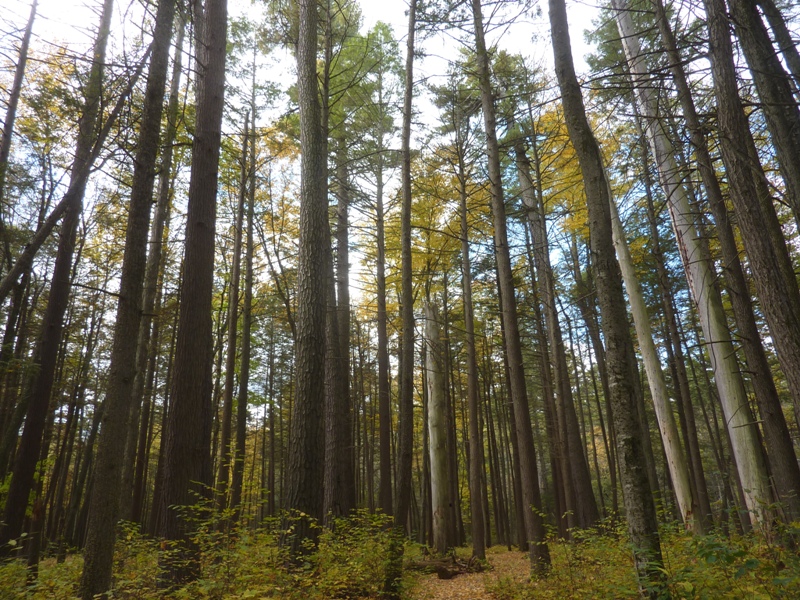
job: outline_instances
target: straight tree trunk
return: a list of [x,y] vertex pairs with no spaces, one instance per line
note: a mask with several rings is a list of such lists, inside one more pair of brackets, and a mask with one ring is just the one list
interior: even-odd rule
[[[249,389],[251,350],[252,311],[253,293],[254,220],[256,159],[255,102],[251,102],[250,154],[248,165],[248,185],[245,264],[245,285],[242,316],[242,339],[241,358],[237,407],[236,432],[230,506],[234,509],[233,522],[238,524],[241,514],[241,506],[246,445]],[[255,64],[253,66],[255,78]]]
[[[131,424],[138,422],[134,409],[138,406],[135,399],[144,397],[149,403],[151,395],[146,393],[148,380],[146,376],[153,372],[152,367],[145,370],[145,364],[154,362],[150,352],[157,342],[158,321],[153,325],[156,310],[160,309],[161,287],[158,282],[163,271],[163,253],[164,239],[170,217],[170,195],[172,187],[173,161],[173,144],[178,126],[181,72],[185,23],[183,15],[179,15],[176,24],[177,33],[166,118],[167,120],[163,138],[155,213],[151,228],[142,302],[142,316],[137,340],[136,373],[132,394],[132,407]],[[123,490],[128,489],[128,481],[132,482],[133,491],[129,519],[140,523],[143,504],[143,480],[147,448],[142,443],[142,434],[137,448],[136,471],[133,475],[123,471]],[[126,465],[134,462],[132,457],[126,460]],[[125,515],[125,497],[123,496],[123,515]]]
[[428,395],[427,409],[430,446],[432,512],[433,532],[433,546],[438,554],[445,555],[449,548],[454,547],[454,541],[451,536],[454,524],[447,521],[451,520],[450,501],[450,474],[448,466],[447,414],[444,387],[446,385],[441,334],[441,325],[439,321],[438,312],[432,304],[426,301],[425,310],[426,375]]
[[175,10],[174,0],[159,0],[153,36],[153,46],[135,160],[120,284],[120,292],[109,367],[109,378],[95,464],[95,481],[89,503],[89,519],[80,589],[82,599],[87,600],[110,589],[116,524],[119,517],[123,463],[129,427],[136,429],[139,422],[128,425],[132,402],[141,402],[131,396],[136,375],[136,346],[130,340],[137,339],[142,315],[142,288],[146,269],[149,222],[167,71]]
[[513,280],[506,227],[506,217],[501,178],[499,149],[496,134],[496,122],[494,100],[490,77],[489,59],[484,38],[483,19],[480,0],[472,0],[472,9],[476,47],[476,55],[487,144],[496,261],[498,272],[498,284],[502,292],[501,305],[505,333],[504,340],[508,356],[510,383],[517,435],[520,446],[519,454],[525,527],[530,547],[531,570],[537,574],[549,570],[550,559],[541,512],[541,501],[536,458],[529,412]]
[[238,341],[239,296],[241,273],[241,258],[245,205],[247,197],[247,187],[249,179],[248,155],[250,112],[245,115],[245,124],[242,136],[242,145],[240,161],[240,185],[233,232],[234,240],[231,269],[227,321],[227,341],[228,345],[225,363],[225,377],[222,401],[223,410],[220,425],[219,455],[215,485],[216,507],[220,511],[227,508],[229,478],[235,449],[232,444],[232,431],[236,360]]
[[466,174],[462,160],[459,156],[460,226],[461,248],[462,292],[465,328],[465,337],[467,368],[467,398],[469,417],[469,439],[468,446],[470,458],[469,473],[470,507],[471,517],[472,555],[485,561],[486,537],[485,519],[488,519],[488,513],[484,514],[481,497],[485,494],[485,485],[483,479],[485,460],[479,418],[479,385],[476,353],[472,293],[472,282],[467,214]]
[[300,27],[297,51],[298,81],[302,156],[301,161],[300,227],[296,324],[296,385],[289,443],[289,452],[286,475],[286,507],[298,517],[291,538],[283,540],[294,557],[303,553],[306,540],[316,540],[316,530],[311,520],[321,519],[323,499],[322,490],[324,455],[323,426],[325,399],[325,331],[328,271],[327,267],[330,248],[327,199],[325,142],[322,129],[316,68],[317,56],[317,2],[310,0],[299,0]]
[[408,518],[411,501],[413,445],[414,347],[414,329],[411,238],[411,209],[412,205],[411,168],[411,151],[410,147],[414,75],[413,67],[415,45],[417,0],[410,0],[408,11],[408,33],[406,43],[406,59],[404,79],[403,122],[401,130],[401,289],[400,307],[402,328],[399,368],[399,445],[395,499],[394,527],[384,588],[385,595],[392,600],[399,600],[402,571],[403,543],[402,537]]
[[392,514],[392,496],[390,442],[389,434],[391,414],[391,403],[389,383],[389,366],[386,297],[384,217],[383,188],[383,155],[379,153],[376,175],[376,184],[377,284],[378,384],[379,424],[379,476],[378,505],[387,516]]
[[162,585],[178,584],[196,578],[199,566],[188,539],[193,523],[183,518],[175,507],[191,505],[197,500],[192,491],[207,499],[213,478],[211,452],[212,404],[212,303],[216,217],[216,201],[224,94],[227,29],[227,0],[206,0],[205,6],[196,6],[198,66],[196,101],[197,111],[186,219],[185,249],[169,413],[164,428],[163,486],[160,499],[158,532],[165,539],[178,541],[177,553],[162,556],[162,566],[165,570]]
[[555,65],[568,132],[580,163],[587,200],[593,265],[606,343],[606,354],[617,446],[621,461],[621,477],[629,532],[634,549],[634,557],[641,593],[656,598],[663,587],[663,566],[655,507],[642,456],[642,433],[638,424],[635,391],[632,381],[638,376],[623,294],[621,273],[615,256],[612,238],[609,189],[604,171],[599,147],[589,125],[573,64],[565,2],[561,0],[550,0],[549,7]]

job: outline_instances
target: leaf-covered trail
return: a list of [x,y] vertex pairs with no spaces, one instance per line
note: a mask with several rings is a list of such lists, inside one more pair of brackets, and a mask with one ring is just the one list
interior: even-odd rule
[[496,547],[489,550],[486,556],[492,569],[479,573],[465,573],[448,580],[441,579],[434,573],[421,576],[415,584],[409,591],[409,599],[414,600],[490,600],[496,598],[491,592],[501,580],[507,583],[511,581],[518,582],[520,586],[527,584],[530,573],[530,565],[528,554],[517,551],[508,551],[503,548]]

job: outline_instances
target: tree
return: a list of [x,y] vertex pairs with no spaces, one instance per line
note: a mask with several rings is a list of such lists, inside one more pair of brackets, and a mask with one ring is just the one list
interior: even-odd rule
[[299,35],[297,47],[298,91],[300,110],[301,178],[296,329],[297,333],[295,357],[296,371],[296,387],[287,470],[286,506],[298,518],[290,539],[284,540],[293,556],[297,556],[307,548],[304,541],[317,539],[313,520],[322,518],[322,488],[325,340],[325,326],[328,272],[326,267],[330,248],[327,207],[327,169],[319,100],[316,65],[317,57],[317,2],[310,0],[299,0]]
[[130,405],[134,400],[131,395],[136,375],[136,345],[129,341],[138,338],[142,311],[142,288],[145,273],[150,212],[162,111],[175,9],[174,0],[159,0],[148,78],[130,199],[119,298],[109,372],[109,385],[98,444],[94,482],[90,502],[90,515],[81,586],[82,597],[88,600],[110,588],[116,523],[118,519],[125,445],[129,425]]
[[535,573],[545,572],[549,568],[550,560],[541,513],[541,502],[534,445],[529,413],[525,377],[521,350],[517,311],[506,228],[506,217],[501,176],[499,146],[497,142],[495,108],[490,76],[489,57],[484,38],[483,19],[480,0],[472,0],[472,11],[475,35],[477,71],[480,87],[489,165],[489,176],[494,234],[495,253],[504,329],[504,344],[508,358],[510,385],[517,435],[520,445],[519,456],[526,532],[530,543],[531,568]]
[[645,132],[651,147],[661,182],[666,194],[672,219],[688,280],[700,317],[706,339],[713,341],[710,352],[715,371],[715,380],[720,391],[720,397],[726,416],[742,484],[746,490],[747,505],[751,512],[751,518],[759,521],[763,504],[770,496],[766,475],[766,466],[763,453],[752,418],[732,344],[719,291],[715,285],[708,248],[691,221],[692,214],[686,189],[681,182],[681,174],[663,120],[659,118],[657,101],[648,85],[640,50],[633,35],[632,23],[619,4],[615,4],[623,43],[639,108],[645,120]]
[[196,46],[198,50],[196,93],[196,124],[193,145],[186,228],[185,249],[171,393],[171,403],[165,426],[164,445],[163,485],[160,497],[158,532],[162,537],[179,543],[176,555],[164,555],[165,585],[180,583],[197,577],[197,566],[187,539],[193,525],[176,508],[195,503],[196,497],[206,497],[212,481],[210,447],[211,443],[212,339],[211,305],[213,285],[214,247],[216,219],[216,201],[225,77],[227,26],[227,0],[207,0],[203,5],[195,4]]
[[638,375],[625,307],[620,269],[616,259],[612,239],[609,189],[598,144],[589,125],[573,64],[565,3],[561,0],[550,0],[549,8],[554,59],[568,131],[580,163],[586,193],[593,267],[605,338],[613,415],[617,447],[621,462],[621,473],[628,529],[634,549],[635,564],[641,592],[655,599],[663,585],[663,564],[655,508],[642,457],[642,432],[638,425],[634,381]]

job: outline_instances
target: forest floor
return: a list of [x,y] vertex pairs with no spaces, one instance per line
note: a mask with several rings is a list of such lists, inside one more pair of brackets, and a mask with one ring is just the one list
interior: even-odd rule
[[439,579],[436,573],[420,576],[408,593],[410,600],[480,600],[497,598],[491,591],[498,588],[501,581],[513,581],[524,587],[530,574],[530,564],[527,553],[523,553],[517,550],[509,550],[498,546],[488,549],[487,561],[491,569],[475,573],[464,573],[450,579]]
[[[241,600],[246,598],[291,600],[374,599],[382,597],[390,531],[385,526],[385,518],[366,515],[359,520],[339,523],[337,529],[321,533],[319,546],[302,565],[287,570],[285,553],[277,546],[276,531],[244,529],[222,535],[214,527],[204,528],[196,535],[202,576],[169,596],[177,600]],[[450,579],[439,579],[433,567],[455,566],[448,559],[432,558],[426,548],[410,542],[406,545],[403,583],[403,600],[523,600],[638,599],[632,553],[623,524],[597,531],[575,532],[573,541],[548,540],[551,566],[547,577],[531,578],[528,554],[499,546],[489,547],[483,572],[461,573]],[[677,526],[662,528],[663,571],[669,595],[677,599],[771,600],[777,598],[800,598],[800,555],[786,545],[762,537],[713,535],[692,537]],[[160,572],[158,564],[163,549],[159,541],[139,535],[132,526],[120,530],[114,563],[114,598],[118,600],[153,600],[166,598],[158,586]],[[77,552],[61,563],[50,557],[40,562],[36,584],[26,585],[26,568],[23,559],[0,563],[0,600],[75,600],[83,559]],[[457,548],[458,565],[466,565],[472,548]]]

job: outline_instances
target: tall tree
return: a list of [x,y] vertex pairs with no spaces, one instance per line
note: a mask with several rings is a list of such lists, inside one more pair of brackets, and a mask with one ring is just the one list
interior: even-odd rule
[[450,491],[450,473],[448,467],[447,413],[445,392],[446,378],[440,322],[437,309],[432,303],[426,302],[425,307],[426,380],[428,392],[427,412],[430,443],[431,483],[433,533],[434,549],[442,556],[455,544],[451,534],[454,530],[454,525],[451,521],[450,505],[452,501]]
[[295,359],[296,378],[295,397],[291,425],[287,475],[286,505],[289,510],[296,511],[297,523],[290,539],[286,540],[293,555],[299,555],[306,546],[303,541],[316,539],[316,530],[311,520],[322,518],[323,421],[325,398],[325,330],[328,274],[327,266],[330,249],[327,202],[326,146],[323,136],[317,74],[317,38],[318,8],[315,0],[299,0],[299,35],[297,47],[298,87],[300,109],[301,175],[296,328],[297,333]]
[[169,411],[164,429],[164,458],[158,529],[160,536],[179,543],[177,555],[164,555],[165,584],[179,583],[198,576],[197,565],[187,537],[194,525],[176,508],[196,503],[196,494],[207,498],[213,475],[211,466],[212,322],[212,302],[216,216],[216,201],[220,150],[222,113],[224,104],[227,27],[227,0],[208,0],[195,5],[196,48],[198,53],[196,91],[196,121],[189,189],[183,269]]
[[414,82],[414,58],[417,23],[417,0],[409,0],[404,82],[403,117],[401,132],[401,291],[400,295],[402,330],[399,381],[399,441],[393,536],[384,588],[387,597],[396,600],[400,599],[400,588],[402,573],[403,537],[411,505],[413,442],[414,330],[411,237],[412,188],[411,159],[411,128]]
[[667,133],[665,121],[660,118],[658,103],[645,68],[640,47],[634,35],[632,21],[628,12],[621,9],[622,5],[613,0],[638,107],[644,119],[644,129],[653,154],[661,183],[667,197],[668,205],[689,285],[699,314],[706,339],[711,340],[710,353],[721,403],[725,412],[736,458],[736,462],[753,518],[758,520],[764,501],[770,497],[764,455],[747,399],[733,348],[720,293],[715,283],[715,278],[706,240],[700,236],[693,221],[688,195],[675,155],[675,151]]
[[499,148],[497,140],[494,95],[492,87],[488,52],[486,46],[482,10],[480,0],[472,0],[472,11],[476,50],[476,58],[487,147],[495,253],[504,329],[504,344],[508,359],[511,396],[518,440],[525,528],[530,546],[531,569],[535,572],[544,572],[549,568],[550,559],[541,512],[541,501],[536,457],[529,411],[517,313],[516,301],[509,249],[501,173]]
[[555,67],[561,93],[567,128],[581,167],[587,203],[594,274],[606,343],[606,355],[617,448],[619,455],[628,529],[634,549],[634,558],[641,593],[657,598],[663,586],[663,564],[655,508],[642,455],[642,433],[637,416],[637,401],[634,383],[638,374],[625,306],[620,269],[615,256],[612,237],[609,190],[599,146],[588,122],[581,92],[574,69],[565,2],[561,0],[549,0],[549,10]]
[[147,245],[157,152],[175,9],[174,0],[160,0],[153,35],[153,45],[135,161],[120,285],[120,293],[109,368],[109,379],[95,465],[95,479],[90,498],[90,514],[81,583],[81,596],[87,600],[110,589],[116,521],[119,517],[120,488],[128,426],[137,427],[128,422],[131,402],[136,401],[131,395],[136,375],[136,345],[130,341],[138,338],[142,312],[142,291],[147,259]]
[[227,321],[227,352],[225,362],[225,379],[222,400],[222,413],[220,427],[220,436],[218,466],[215,484],[216,506],[219,511],[227,507],[227,493],[234,452],[231,437],[232,430],[235,378],[235,371],[238,343],[239,294],[241,275],[241,255],[245,206],[248,194],[247,189],[249,181],[249,164],[248,145],[250,141],[250,115],[249,110],[246,115],[242,138],[242,146],[240,158],[240,183],[234,221],[234,240],[231,269]]

